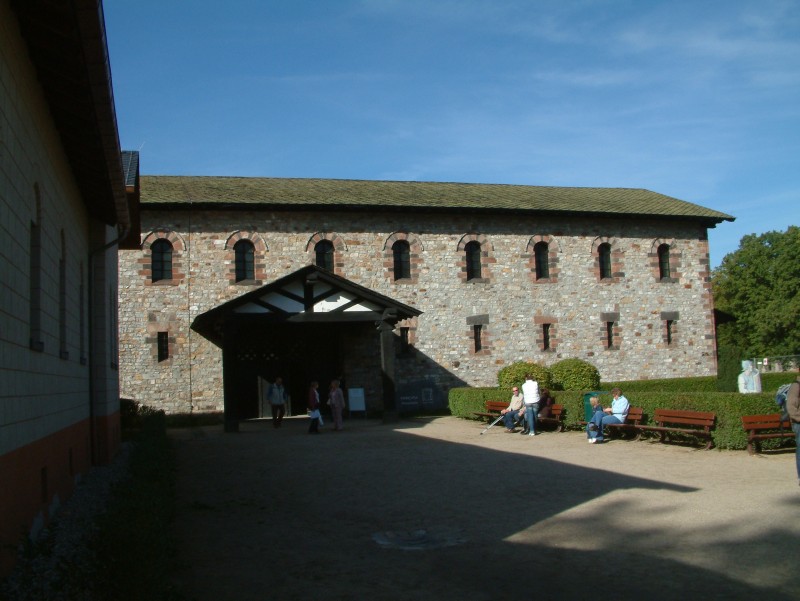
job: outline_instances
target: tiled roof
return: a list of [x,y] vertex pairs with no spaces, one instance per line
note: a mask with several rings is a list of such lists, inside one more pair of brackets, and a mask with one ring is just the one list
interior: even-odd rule
[[332,207],[359,209],[472,210],[547,213],[575,213],[600,215],[655,216],[693,219],[715,223],[735,220],[732,216],[691,203],[643,189],[528,186],[521,185],[318,179],[192,176],[141,176],[141,205],[178,205],[191,203],[204,205],[247,206],[258,205],[276,208],[318,209]]

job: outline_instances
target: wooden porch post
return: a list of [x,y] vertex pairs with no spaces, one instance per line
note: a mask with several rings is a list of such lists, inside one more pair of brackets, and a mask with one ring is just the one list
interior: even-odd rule
[[224,331],[222,351],[223,361],[223,391],[224,413],[224,432],[239,432],[238,410],[235,397],[235,387],[234,383],[235,379],[235,353],[233,352],[236,336],[236,331],[230,324],[230,320],[226,320],[224,327]]
[[380,333],[383,400],[383,422],[395,421],[398,416],[396,404],[395,359],[395,344],[393,331],[396,314],[392,311],[388,310],[383,313],[382,319],[378,324],[378,329]]

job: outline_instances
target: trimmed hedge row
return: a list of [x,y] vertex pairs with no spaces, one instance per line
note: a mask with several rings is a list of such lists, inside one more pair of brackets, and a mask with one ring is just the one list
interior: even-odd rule
[[[755,394],[725,393],[702,391],[681,392],[653,391],[636,391],[626,382],[626,387],[620,386],[631,404],[644,408],[645,423],[653,424],[652,417],[656,408],[679,409],[716,412],[717,418],[714,439],[715,447],[721,449],[746,449],[746,435],[741,425],[741,416],[747,415],[778,412],[774,399],[774,391]],[[489,388],[455,388],[450,391],[449,404],[452,415],[474,420],[473,411],[484,411],[486,400],[510,400],[511,389]],[[565,406],[567,427],[573,429],[581,428],[579,423],[584,417],[584,391],[553,391],[552,395],[557,403]],[[603,388],[600,398],[601,404],[608,406],[611,401],[609,389]],[[764,448],[770,448],[769,443],[777,443],[781,441],[764,441]]]
[[[619,387],[625,394],[637,392],[718,392],[717,379],[713,376],[703,376],[705,377],[642,380],[636,381],[603,382],[600,386],[600,390],[610,390],[615,387]],[[793,372],[762,373],[762,390],[766,392],[775,391],[783,384],[794,382],[797,374]]]

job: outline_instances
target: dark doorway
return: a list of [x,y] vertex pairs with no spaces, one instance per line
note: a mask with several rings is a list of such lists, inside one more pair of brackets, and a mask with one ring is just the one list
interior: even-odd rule
[[290,398],[292,415],[305,415],[310,380],[318,380],[320,397],[324,407],[330,380],[342,375],[342,333],[347,324],[291,324],[281,323],[265,324],[249,319],[244,319],[237,325],[235,337],[226,349],[225,365],[226,395],[230,394],[236,405],[234,413],[236,419],[251,419],[259,416],[258,381],[259,376],[273,382],[276,376],[281,376]]

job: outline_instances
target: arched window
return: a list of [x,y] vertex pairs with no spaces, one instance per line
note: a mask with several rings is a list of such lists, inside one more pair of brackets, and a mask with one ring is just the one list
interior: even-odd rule
[[332,242],[328,240],[320,240],[315,246],[315,264],[319,267],[326,269],[330,271],[334,271],[334,247]]
[[660,244],[657,250],[659,269],[659,278],[663,280],[671,278],[670,265],[670,248],[668,244]]
[[535,263],[535,272],[537,280],[545,279],[549,279],[549,248],[548,243],[542,241],[537,243],[534,247]]
[[598,248],[599,270],[599,275],[600,279],[609,279],[612,277],[611,264],[611,247],[609,243],[601,243]]
[[157,282],[163,280],[172,280],[172,256],[173,248],[171,243],[167,239],[159,238],[151,244],[151,282]]
[[466,263],[467,281],[480,278],[482,277],[481,266],[481,246],[479,242],[475,241],[471,241],[465,245],[465,255]]
[[236,242],[234,246],[235,260],[235,281],[238,282],[246,280],[251,280],[255,279],[254,270],[254,247],[253,242],[243,239]]
[[395,280],[403,279],[407,279],[411,277],[410,266],[410,246],[407,240],[397,240],[392,246],[393,257],[394,277]]

